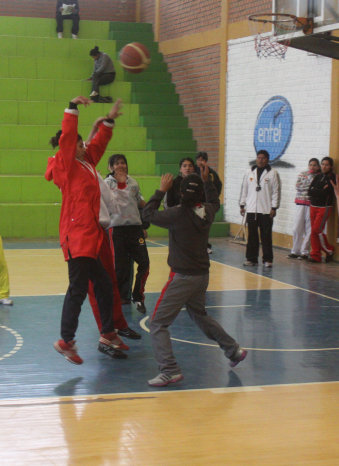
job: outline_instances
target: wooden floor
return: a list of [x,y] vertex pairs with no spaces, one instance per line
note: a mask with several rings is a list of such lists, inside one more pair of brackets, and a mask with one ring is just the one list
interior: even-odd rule
[[[142,341],[131,345],[128,361],[113,362],[93,350],[97,336],[88,304],[80,315],[79,351],[86,361],[81,367],[70,365],[52,349],[51,344],[58,336],[60,308],[67,283],[67,271],[60,251],[52,247],[21,248],[8,243],[6,251],[15,305],[11,309],[0,307],[0,465],[319,465],[339,466],[339,293],[337,264],[316,266],[286,259],[286,251],[276,251],[273,271],[265,271],[260,267],[249,270],[241,266],[245,248],[225,240],[215,240],[207,308],[246,348],[251,348],[248,358],[235,370],[230,370],[225,359],[213,342],[203,338],[183,312],[172,330],[175,352],[186,376],[182,383],[163,390],[150,389],[145,381],[157,372],[150,345],[146,318],[137,314],[132,306],[124,309],[127,318],[142,335]],[[166,246],[161,243],[150,245],[151,271],[146,300],[149,315],[167,277]]]

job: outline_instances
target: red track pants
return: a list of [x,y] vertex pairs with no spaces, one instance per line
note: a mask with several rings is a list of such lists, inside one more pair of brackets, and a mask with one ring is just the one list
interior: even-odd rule
[[[113,259],[114,257],[114,251],[111,233],[109,236],[105,233],[100,252],[99,254],[99,258],[108,274],[111,278],[113,290],[113,307],[112,312],[113,314],[114,328],[119,329],[123,329],[128,327],[128,324],[123,315],[120,297],[117,282]],[[88,296],[92,309],[95,318],[100,332],[101,330],[101,320],[98,305],[95,297],[93,283],[89,281]]]
[[310,254],[311,258],[321,263],[321,251],[323,251],[327,254],[333,253],[334,247],[328,242],[326,234],[324,232],[325,227],[332,210],[331,206],[322,207],[318,207],[310,206],[311,228],[311,252]]

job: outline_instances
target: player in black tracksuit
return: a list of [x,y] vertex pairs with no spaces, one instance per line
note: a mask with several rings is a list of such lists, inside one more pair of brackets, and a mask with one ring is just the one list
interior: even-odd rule
[[[172,184],[173,178],[170,174],[162,176],[160,190],[156,191],[144,208],[143,213],[143,218],[151,223],[169,229],[169,250],[168,263],[171,268],[169,279],[163,290],[157,303],[151,320],[150,327],[153,348],[161,373],[156,377],[148,381],[149,385],[161,387],[182,380],[183,376],[173,354],[168,328],[175,319],[184,304],[192,320],[198,325],[208,338],[215,340],[224,351],[226,356],[230,359],[232,368],[246,357],[247,352],[239,347],[238,343],[230,336],[224,330],[215,320],[206,313],[205,306],[205,298],[209,277],[209,259],[207,251],[207,245],[209,232],[214,216],[220,205],[217,192],[213,184],[209,181],[207,168],[203,168],[201,178],[196,174],[191,174],[184,178],[181,184],[181,201],[180,205],[158,212],[162,200]],[[201,203],[205,194],[206,202]]]
[[328,241],[326,233],[324,232],[327,221],[332,211],[334,199],[334,191],[331,182],[336,183],[336,178],[333,172],[333,159],[329,157],[324,157],[321,162],[321,173],[315,176],[310,186],[308,193],[310,197],[311,237],[311,249],[309,261],[318,263],[322,261],[321,251],[324,251],[326,255],[326,262],[333,260],[334,248]]

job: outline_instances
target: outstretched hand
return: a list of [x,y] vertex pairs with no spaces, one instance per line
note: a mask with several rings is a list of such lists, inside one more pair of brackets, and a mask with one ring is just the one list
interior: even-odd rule
[[120,111],[122,107],[122,100],[120,99],[118,99],[114,104],[110,111],[108,113],[106,118],[115,119],[122,115],[122,112]]
[[165,192],[165,193],[172,187],[173,181],[173,175],[169,173],[162,175],[160,183],[160,191]]
[[200,174],[203,182],[207,182],[208,181],[209,173],[209,169],[207,165],[203,165],[201,166],[200,167]]
[[85,107],[90,105],[92,102],[92,100],[86,97],[83,96],[79,96],[72,99],[71,102],[77,105],[83,104]]

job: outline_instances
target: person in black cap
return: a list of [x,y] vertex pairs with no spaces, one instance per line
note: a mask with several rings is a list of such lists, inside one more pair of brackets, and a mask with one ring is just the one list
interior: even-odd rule
[[[173,181],[173,175],[167,174],[162,176],[160,186],[143,209],[143,219],[163,228],[169,228],[169,250],[168,263],[171,268],[169,279],[164,288],[157,303],[151,319],[150,328],[153,349],[161,373],[147,382],[151,386],[159,387],[178,382],[183,379],[181,370],[177,363],[172,350],[170,335],[168,329],[179,313],[184,304],[192,320],[197,324],[207,337],[217,342],[230,362],[231,367],[235,366],[245,358],[247,353],[215,320],[206,313],[205,306],[205,297],[209,279],[209,269],[210,263],[207,251],[207,245],[209,232],[214,216],[220,205],[217,192],[213,184],[209,179],[207,167],[202,167],[201,178],[196,174],[191,174],[183,178],[180,186],[181,194],[181,204],[162,211],[157,211],[166,192],[171,188]],[[205,195],[206,202],[202,202]]]

